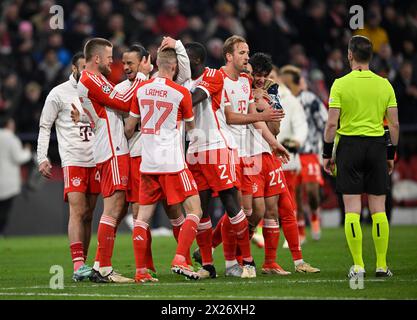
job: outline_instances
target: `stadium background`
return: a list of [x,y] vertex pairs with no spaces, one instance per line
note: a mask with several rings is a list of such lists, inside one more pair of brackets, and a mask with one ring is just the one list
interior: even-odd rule
[[[70,72],[69,64],[72,54],[81,49],[86,39],[96,36],[107,38],[114,44],[114,61],[110,80],[118,84],[124,78],[121,54],[127,45],[137,42],[143,44],[154,57],[162,36],[168,35],[184,42],[197,41],[205,43],[208,53],[208,66],[218,68],[222,65],[222,45],[224,40],[235,33],[247,38],[252,53],[260,51],[270,53],[277,67],[289,63],[299,66],[308,81],[309,88],[327,103],[329,89],[334,79],[349,72],[346,54],[348,40],[354,32],[349,27],[349,8],[356,3],[362,5],[365,11],[365,29],[358,32],[367,32],[374,44],[375,54],[371,64],[373,71],[389,79],[393,85],[397,96],[401,129],[398,161],[393,176],[393,194],[394,198],[393,223],[417,223],[417,215],[414,211],[417,203],[417,1],[354,1],[290,0],[254,1],[248,0],[224,1],[198,0],[194,1],[158,0],[147,1],[121,0],[80,1],[18,0],[0,2],[0,118],[13,117],[17,124],[17,134],[24,143],[30,143],[35,152],[40,115],[46,95],[56,85],[66,80]],[[22,167],[24,182],[23,192],[15,202],[5,234],[10,235],[66,233],[68,209],[62,201],[63,185],[56,136],[52,135],[49,154],[54,166],[54,180],[46,181],[39,177],[34,161]],[[322,191],[324,225],[338,224],[338,206],[331,179],[326,176],[326,184]],[[55,4],[61,5],[64,10],[64,30],[50,30],[50,7]],[[163,214],[159,214],[153,226],[169,225]],[[100,201],[94,217],[97,221],[102,207]]]

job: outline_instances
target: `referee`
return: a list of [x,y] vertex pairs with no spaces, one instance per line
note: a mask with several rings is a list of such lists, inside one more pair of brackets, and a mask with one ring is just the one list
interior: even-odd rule
[[[361,194],[366,193],[368,197],[369,209],[373,220],[372,234],[377,257],[376,272],[376,277],[389,277],[393,275],[387,266],[386,259],[389,237],[389,226],[385,210],[385,199],[388,188],[388,175],[392,173],[394,165],[394,156],[398,142],[399,128],[397,106],[394,90],[388,81],[369,70],[369,62],[372,57],[373,50],[371,41],[367,38],[362,36],[353,36],[349,43],[348,58],[352,71],[344,77],[335,80],[332,86],[330,94],[328,120],[324,134],[324,144],[323,148],[324,170],[330,174],[337,167],[336,187],[338,192],[342,194],[345,207],[345,233],[347,241],[354,263],[348,274],[350,278],[365,274],[365,269],[362,257],[362,233],[360,223],[361,201]],[[392,143],[387,148],[383,124],[384,118],[388,119],[388,125]],[[340,138],[337,144],[336,159],[332,158],[332,153],[336,132]]]

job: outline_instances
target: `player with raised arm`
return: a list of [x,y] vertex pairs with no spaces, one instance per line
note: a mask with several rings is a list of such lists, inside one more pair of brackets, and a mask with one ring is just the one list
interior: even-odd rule
[[141,127],[142,161],[140,167],[139,208],[138,216],[135,222],[134,236],[139,253],[136,257],[136,274],[135,278],[136,282],[158,281],[147,272],[145,261],[149,223],[153,215],[159,200],[166,199],[168,205],[183,204],[186,214],[186,218],[179,233],[176,254],[171,265],[171,270],[176,273],[184,275],[190,279],[199,279],[198,274],[193,271],[186,261],[186,257],[195,238],[201,215],[201,208],[196,183],[185,162],[181,131],[181,121],[184,120],[187,132],[195,127],[191,96],[188,90],[174,82],[173,78],[177,70],[177,57],[174,49],[169,48],[158,51],[157,64],[159,71],[158,77],[143,82],[139,87],[132,102],[130,116],[127,120],[125,130],[128,137],[140,120]]
[[[295,267],[295,272],[310,273],[315,273],[321,271],[317,268],[313,267],[304,261],[299,241],[299,236],[295,211],[294,200],[288,189],[285,177],[282,172],[281,163],[278,163],[278,168],[276,172],[279,176],[277,182],[282,186],[278,201],[278,214],[281,225],[285,235],[288,240]],[[249,61],[254,73],[252,73],[254,79],[253,84],[255,95],[257,99],[257,111],[262,111],[263,107],[259,104],[265,102],[275,108],[283,108],[284,104],[288,102],[287,98],[284,94],[284,99],[277,100],[278,88],[278,84],[267,79],[273,67],[270,57],[262,53],[255,53]],[[285,275],[289,273],[284,271],[275,261],[279,237],[279,231],[278,226],[272,221],[268,221],[263,227],[263,232],[265,239],[265,256],[270,261],[265,261],[263,268],[263,273],[278,274]],[[279,127],[268,122],[268,128],[275,137],[280,133],[282,126],[285,131],[285,125],[279,122]],[[266,237],[267,233],[273,233],[274,236]],[[270,187],[273,187],[273,180],[271,180]],[[270,173],[271,178],[275,175]],[[277,230],[267,230],[276,228]],[[259,208],[257,214],[255,215],[259,215]],[[285,122],[285,117],[282,122]]]
[[93,157],[93,148],[94,134],[89,124],[73,124],[70,115],[73,104],[81,111],[81,105],[78,98],[77,85],[81,72],[85,67],[85,58],[82,52],[73,55],[71,66],[72,71],[69,80],[53,88],[47,97],[40,117],[37,153],[40,173],[46,178],[52,178],[51,164],[47,157],[50,139],[51,128],[55,124],[58,142],[59,152],[64,175],[64,201],[68,201],[69,207],[68,237],[70,242],[70,249],[74,268],[73,281],[82,281],[90,276],[92,269],[85,264],[91,237],[91,224],[93,212],[96,204],[97,196],[100,191],[99,177]]
[[[129,188],[126,195],[126,201],[132,204],[133,225],[136,220],[139,207],[139,196],[140,174],[139,170],[140,166],[142,150],[140,142],[141,133],[137,126],[128,130],[128,136],[132,135],[128,142],[130,153],[130,167]],[[127,51],[123,53],[122,61],[127,79],[117,85],[116,90],[123,92],[129,89],[135,78],[143,57],[147,58],[149,54],[144,47],[134,43]],[[185,80],[189,79],[191,75],[189,59],[185,49],[180,40],[176,40],[170,37],[164,37],[160,46],[160,50],[167,48],[175,49],[178,61],[178,71],[174,76],[175,81],[181,85]],[[168,206],[164,200],[163,205],[172,225],[174,237],[178,240],[179,231],[185,219],[180,205]],[[146,261],[147,267],[151,272],[156,273],[153,261],[151,248],[152,236],[148,228],[148,250],[146,256]],[[137,241],[133,238],[133,244],[135,255],[137,255]],[[192,263],[189,255],[187,255],[188,262],[191,266]]]
[[280,73],[283,81],[288,87],[304,108],[308,125],[308,134],[305,143],[301,146],[299,151],[301,164],[301,172],[299,176],[300,184],[297,191],[297,198],[298,214],[303,215],[303,209],[302,192],[304,188],[307,194],[311,224],[311,235],[314,240],[319,240],[321,235],[320,218],[320,188],[324,183],[321,171],[320,159],[319,157],[322,151],[322,138],[327,118],[327,109],[317,95],[310,91],[303,89],[303,79],[299,68],[290,65],[282,67]]
[[78,94],[83,108],[93,126],[96,137],[93,150],[94,160],[100,173],[100,180],[101,190],[104,200],[104,208],[98,230],[98,246],[99,266],[95,265],[90,279],[95,282],[133,282],[134,280],[122,276],[114,272],[111,262],[111,258],[113,254],[116,227],[121,218],[125,204],[125,192],[128,188],[129,166],[129,151],[127,141],[124,132],[122,113],[130,111],[130,102],[139,83],[147,77],[143,73],[138,72],[131,88],[122,94],[115,90],[113,86],[105,77],[111,72],[112,54],[112,45],[108,40],[100,38],[93,38],[87,42],[84,48],[84,52],[86,59],[86,69],[82,72],[78,87]]
[[[192,79],[184,85],[192,92],[196,127],[191,138],[191,142],[187,151],[187,162],[197,184],[203,209],[203,215],[199,225],[196,239],[199,246],[202,259],[202,267],[199,271],[200,278],[217,277],[213,262],[212,247],[212,228],[209,210],[209,202],[213,193],[217,193],[229,217],[236,217],[241,211],[236,188],[234,184],[235,178],[234,167],[230,155],[233,144],[233,137],[227,128],[220,128],[219,118],[225,123],[224,115],[220,107],[223,91],[224,77],[218,69],[205,68],[206,51],[203,45],[199,43],[190,43],[185,46],[190,60],[192,75]],[[247,276],[250,272],[243,272],[238,264],[226,265],[226,276]],[[279,119],[281,114],[272,112],[259,114],[257,120],[261,121]]]

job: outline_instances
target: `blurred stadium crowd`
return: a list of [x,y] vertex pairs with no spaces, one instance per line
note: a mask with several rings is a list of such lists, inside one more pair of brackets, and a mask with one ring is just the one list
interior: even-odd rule
[[[390,80],[394,87],[397,95],[401,129],[399,152],[400,158],[417,163],[417,2],[385,0],[376,1],[272,0],[259,1],[251,0],[118,0],[61,1],[45,0],[1,0],[0,11],[0,118],[12,116],[16,119],[18,135],[25,141],[36,141],[40,115],[46,95],[53,87],[67,79],[69,73],[71,56],[82,48],[86,39],[95,36],[107,38],[114,44],[114,61],[110,80],[117,84],[124,77],[121,54],[131,43],[140,43],[145,46],[155,59],[157,48],[163,35],[168,35],[183,42],[198,41],[205,44],[208,52],[208,66],[218,68],[223,65],[222,46],[224,40],[234,34],[244,36],[248,41],[252,53],[262,51],[270,54],[277,67],[290,63],[302,69],[310,88],[327,104],[329,90],[333,80],[349,72],[349,67],[346,58],[347,43],[352,34],[362,34],[370,38],[374,45],[374,56],[371,65],[373,71]],[[354,32],[349,28],[350,6],[356,4],[363,5],[365,16],[365,28]],[[64,30],[51,30],[50,25],[50,7],[56,3],[64,8]],[[415,177],[406,168],[405,173],[417,181],[417,172]]]

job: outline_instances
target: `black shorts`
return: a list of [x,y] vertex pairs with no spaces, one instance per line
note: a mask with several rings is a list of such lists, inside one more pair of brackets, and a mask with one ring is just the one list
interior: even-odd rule
[[363,193],[375,195],[382,195],[386,194],[389,188],[389,179],[387,163],[387,153],[385,137],[341,136],[337,147],[336,156],[337,173],[336,180],[336,188],[338,193],[345,194],[361,194]]

